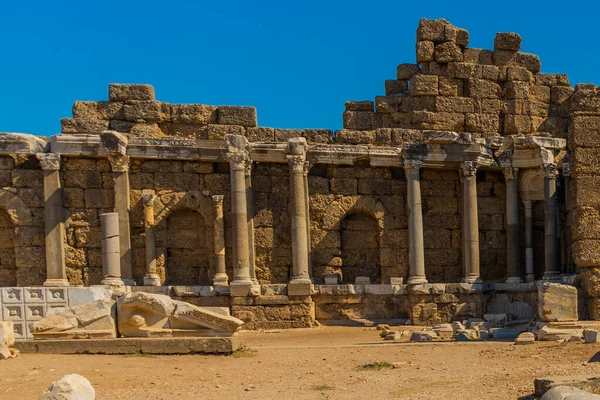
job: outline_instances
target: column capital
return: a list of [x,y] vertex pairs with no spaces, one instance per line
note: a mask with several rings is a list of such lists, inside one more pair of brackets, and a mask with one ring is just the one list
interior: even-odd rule
[[305,161],[304,164],[304,176],[308,176],[310,170],[314,165],[315,163],[312,161]]
[[466,161],[462,163],[460,171],[461,175],[466,178],[469,177],[475,177],[478,169],[480,166],[479,162],[474,161]]
[[56,153],[37,153],[36,158],[40,161],[40,165],[42,170],[55,171],[60,169],[60,163],[61,159],[60,154]]
[[407,159],[405,160],[404,161],[404,170],[406,178],[408,179],[411,174],[416,172],[418,174],[420,169],[422,165],[422,161],[419,160]]
[[246,171],[250,158],[247,152],[238,150],[234,151],[227,152],[227,157],[230,163],[230,168],[235,171]]
[[253,164],[253,163],[251,159],[248,159],[245,166],[245,174],[246,176],[250,176],[252,172]]
[[544,171],[545,178],[554,179],[558,176],[558,169],[557,164],[553,163],[544,163],[542,167]]
[[506,180],[514,180],[518,179],[518,176],[519,168],[511,167],[507,167],[509,168],[504,168],[502,171]]
[[128,172],[129,170],[130,162],[130,158],[129,156],[121,155],[112,155],[108,157],[113,172]]
[[216,205],[223,205],[224,195],[212,195],[211,198],[215,206]]
[[527,210],[531,210],[532,208],[532,201],[530,200],[523,200],[524,208]]
[[305,155],[303,154],[301,155],[289,155],[285,157],[287,158],[289,165],[291,174],[292,173],[300,173],[304,175],[305,173]]
[[153,204],[157,197],[154,190],[153,190],[146,189],[142,190],[142,198],[143,204],[145,207],[149,207],[153,206]]

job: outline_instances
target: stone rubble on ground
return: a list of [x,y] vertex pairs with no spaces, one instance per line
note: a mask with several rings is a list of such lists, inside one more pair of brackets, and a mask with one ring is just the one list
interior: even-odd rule
[[88,379],[78,374],[70,374],[65,376],[58,381],[52,383],[48,389],[38,397],[38,400],[95,400],[96,396],[95,391]]
[[19,356],[19,351],[14,348],[15,340],[14,326],[12,321],[0,321],[0,360],[5,360]]

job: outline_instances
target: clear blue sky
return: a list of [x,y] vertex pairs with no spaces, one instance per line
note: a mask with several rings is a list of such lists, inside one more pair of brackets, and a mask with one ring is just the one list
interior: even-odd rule
[[1,0],[0,31],[2,54],[0,70],[0,130],[50,135],[60,132],[59,118],[70,117],[73,100],[106,100],[108,83],[148,83],[155,86],[158,100],[174,103],[195,103],[257,106],[259,125],[286,128],[341,128],[344,101],[371,99],[383,93],[383,80],[395,78],[396,64],[415,61],[415,32],[420,18],[446,18],[455,25],[466,28],[471,34],[470,47],[491,48],[497,31],[515,31],[523,36],[522,50],[540,55],[543,72],[568,73],[572,82],[600,83],[600,53],[596,50],[599,6],[589,0],[572,2],[512,0],[490,2],[414,1],[343,1],[309,0],[297,1],[142,1],[17,1]]

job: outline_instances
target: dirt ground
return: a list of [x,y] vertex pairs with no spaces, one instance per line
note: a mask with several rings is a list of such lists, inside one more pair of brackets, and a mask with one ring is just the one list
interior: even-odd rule
[[[34,399],[54,381],[69,373],[78,373],[88,378],[96,389],[97,399],[245,399],[514,399],[533,393],[533,378],[553,375],[600,374],[600,363],[588,362],[600,349],[600,344],[566,343],[539,343],[522,346],[499,342],[398,343],[383,342],[374,328],[341,327],[322,327],[315,329],[268,332],[245,332],[241,334],[249,350],[228,356],[66,355],[23,355],[17,359],[0,362],[0,399]],[[361,366],[376,362],[393,364],[393,368],[360,370]]]

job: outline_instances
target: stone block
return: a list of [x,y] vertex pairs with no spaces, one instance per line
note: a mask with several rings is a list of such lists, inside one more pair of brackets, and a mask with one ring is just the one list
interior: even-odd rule
[[451,97],[458,96],[462,96],[464,91],[464,87],[463,80],[451,78],[443,76],[440,76],[438,80],[438,88],[440,96],[447,96]]
[[410,341],[421,342],[432,341],[437,338],[437,334],[433,331],[422,331],[420,332],[412,332],[410,339]]
[[498,134],[500,129],[500,120],[498,115],[491,114],[465,113],[465,131],[470,132],[485,133]]
[[558,322],[577,321],[578,317],[577,304],[577,290],[574,286],[547,282],[538,282],[538,313],[541,321],[554,322]]
[[352,195],[357,194],[358,190],[358,182],[356,179],[348,178],[332,178],[329,180],[330,184],[331,192],[335,194]]
[[[143,100],[136,100],[134,101],[130,101],[124,105],[122,111],[123,115],[122,119],[126,121],[140,123],[151,123],[164,122],[170,120],[170,109],[168,104],[155,101]],[[130,132],[133,128],[133,125],[130,129]]]
[[410,91],[412,96],[427,96],[431,95],[435,96],[439,94],[438,87],[438,77],[430,75],[414,75],[410,80]]
[[507,77],[508,81],[522,81],[529,82],[533,81],[533,75],[530,71],[523,67],[512,66],[507,68]]
[[529,116],[525,115],[509,115],[505,115],[503,131],[505,132],[503,133],[508,135],[512,134],[525,134],[531,132],[531,120]]
[[463,62],[463,56],[461,48],[456,43],[451,41],[448,41],[435,45],[435,58],[436,62],[440,63],[457,62]]
[[267,142],[275,140],[275,131],[273,128],[261,127],[252,127],[247,129],[247,137],[249,141],[262,141]]
[[290,283],[287,287],[288,296],[309,296],[313,293],[314,289],[313,285],[308,283]]
[[102,120],[82,118],[62,118],[61,121],[62,133],[85,134],[99,134],[103,131],[108,129],[110,123],[106,120]]
[[468,93],[470,97],[479,98],[489,98],[494,99],[498,98],[502,92],[502,88],[498,84],[488,80],[474,78],[468,79]]
[[446,97],[440,96],[436,98],[436,111],[439,112],[466,113],[470,113],[474,112],[474,102],[472,98],[466,97]]
[[589,329],[585,329],[583,332],[584,339],[585,343],[598,343],[600,340],[600,332],[596,330]]
[[170,106],[171,120],[175,123],[201,125],[216,124],[218,117],[217,106],[209,106],[201,104],[171,104]]
[[121,84],[111,83],[109,86],[109,100],[112,101],[141,100],[155,100],[155,94],[153,86],[145,84]]
[[228,125],[239,125],[245,127],[257,127],[257,115],[255,107],[239,106],[218,106],[218,123]]
[[434,42],[427,40],[418,41],[416,45],[416,58],[418,63],[433,61],[434,59]]
[[384,84],[386,96],[394,95],[399,94],[409,94],[409,87],[408,80],[386,80]]
[[109,120],[117,117],[123,105],[122,103],[117,103],[104,101],[100,102],[86,101],[75,101],[72,108],[73,118],[80,118],[100,120]]
[[[587,179],[588,177],[581,176],[585,174],[600,174],[600,148],[589,147],[576,147],[572,153],[571,172],[578,178],[575,180],[582,179]],[[581,185],[577,186],[581,188]]]
[[426,40],[434,42],[442,42],[446,40],[445,28],[449,23],[443,19],[433,20],[425,19],[421,19],[417,31],[417,40],[419,41]]
[[361,111],[345,111],[343,114],[343,123],[344,129],[357,130],[369,130],[377,128],[376,119],[375,113],[371,112]]
[[85,189],[84,194],[85,204],[87,208],[114,208],[114,191],[111,189]]
[[67,287],[68,297],[68,303],[71,307],[93,302],[100,300],[106,300],[111,299],[112,295],[112,290],[108,289],[104,287]]
[[349,101],[345,102],[345,111],[374,111],[374,103],[371,101]]
[[550,103],[557,105],[561,105],[565,101],[573,94],[574,90],[571,86],[552,86],[550,90],[551,90],[550,97]]
[[571,120],[569,128],[569,144],[572,150],[578,147],[591,147],[600,148],[600,116],[592,116],[575,114]]
[[497,66],[502,66],[517,65],[517,53],[512,51],[504,50],[495,50],[493,53],[493,64]]
[[335,143],[344,144],[351,144],[355,145],[364,144],[373,144],[376,139],[376,133],[373,131],[365,131],[345,129],[344,130],[335,131],[334,140]]
[[490,333],[493,339],[515,339],[519,336],[517,330],[510,328],[492,328],[491,330],[490,328]]
[[494,40],[494,50],[507,50],[515,52],[519,51],[521,44],[521,38],[519,34],[513,33],[497,33],[497,34]]
[[529,99],[529,92],[530,86],[528,82],[512,81],[505,84],[506,96],[509,99]]
[[538,73],[541,69],[541,62],[540,58],[536,55],[527,53],[522,53],[520,52],[516,54],[516,63],[521,66],[534,73]]
[[243,126],[235,125],[229,125],[209,124],[207,130],[208,140],[225,140],[226,135],[235,135],[246,136],[246,130]]

